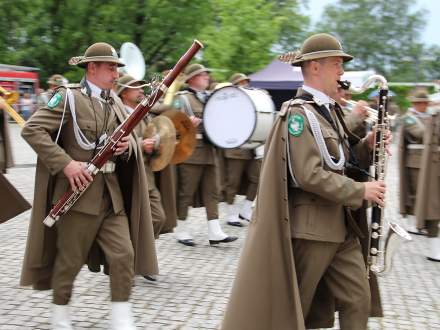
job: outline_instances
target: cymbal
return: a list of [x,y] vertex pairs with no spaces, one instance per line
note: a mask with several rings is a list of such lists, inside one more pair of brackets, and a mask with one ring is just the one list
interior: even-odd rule
[[178,164],[184,161],[190,157],[194,150],[197,142],[196,137],[196,129],[193,125],[189,117],[184,113],[180,111],[176,110],[168,110],[161,115],[170,118],[173,123],[176,130],[177,136],[177,141],[175,150],[173,158],[171,160],[171,164]]
[[159,171],[166,167],[170,162],[173,156],[176,143],[176,131],[174,127],[173,122],[167,117],[161,116],[157,116],[150,121],[147,125],[144,131],[143,138],[151,138],[155,137],[159,138],[159,148],[155,151],[151,157],[150,161],[150,165],[153,171]]

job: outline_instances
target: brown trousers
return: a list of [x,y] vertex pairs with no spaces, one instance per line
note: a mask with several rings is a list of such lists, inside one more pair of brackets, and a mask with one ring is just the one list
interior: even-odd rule
[[181,220],[186,220],[188,212],[188,207],[194,204],[195,196],[198,191],[199,191],[203,205],[206,209],[208,221],[209,220],[219,219],[218,206],[219,197],[218,184],[218,170],[217,166],[209,164],[180,164],[178,171],[178,218]]
[[298,239],[292,239],[294,257],[303,314],[306,318],[311,306],[319,282],[323,279],[334,298],[338,301],[339,317],[340,325],[341,329],[354,330],[365,330],[367,327],[368,318],[370,310],[370,292],[366,269],[362,254],[360,244],[357,238],[348,238],[344,243],[335,243]]
[[251,201],[255,199],[257,190],[261,161],[253,159],[239,159],[225,158],[226,187],[226,202],[233,205],[235,197],[239,191],[242,180],[245,174],[248,181],[248,185],[246,191],[246,198]]
[[102,201],[101,211],[98,216],[90,215],[74,211],[70,211],[60,219],[57,225],[57,252],[52,279],[53,297],[53,303],[59,305],[67,305],[70,299],[75,278],[87,260],[90,249],[95,239],[103,251],[109,267],[111,294],[111,300],[117,302],[127,301],[130,295],[134,273],[134,252],[130,237],[128,219],[125,214],[114,215],[110,197],[107,192]]
[[154,188],[149,190],[149,195],[151,212],[153,224],[154,235],[156,239],[158,238],[162,228],[164,225],[166,221],[166,217],[161,198],[161,194],[157,188]]

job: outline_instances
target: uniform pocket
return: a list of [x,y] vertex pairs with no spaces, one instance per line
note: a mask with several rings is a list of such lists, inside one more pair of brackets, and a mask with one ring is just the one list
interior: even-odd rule
[[96,130],[97,126],[96,122],[93,120],[89,120],[77,119],[77,122],[80,129],[84,135],[89,141],[89,142],[93,142],[96,140],[97,136]]

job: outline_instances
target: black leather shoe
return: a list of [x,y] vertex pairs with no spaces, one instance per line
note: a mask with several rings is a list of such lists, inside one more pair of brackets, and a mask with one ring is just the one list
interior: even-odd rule
[[195,246],[195,244],[193,240],[194,239],[178,239],[178,243],[180,243],[187,246]]
[[411,234],[416,235],[426,236],[427,234],[427,233],[426,229],[424,229],[410,228],[406,231]]
[[440,259],[433,258],[431,257],[427,257],[427,260],[436,262],[440,262]]
[[227,224],[231,226],[239,227],[243,227],[244,225],[239,221],[227,221]]
[[246,221],[250,222],[250,219],[245,218],[245,217],[240,214],[239,213],[239,218]]
[[157,278],[153,275],[144,275],[143,277],[147,280],[149,281],[156,282],[157,280]]
[[229,236],[224,239],[222,240],[209,240],[209,242],[211,245],[215,245],[221,243],[227,243],[232,242],[238,239],[238,237],[233,236]]

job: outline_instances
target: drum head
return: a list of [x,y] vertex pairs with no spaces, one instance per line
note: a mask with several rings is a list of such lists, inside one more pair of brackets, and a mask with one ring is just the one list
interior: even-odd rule
[[214,145],[226,149],[239,147],[248,140],[255,128],[256,122],[256,111],[253,102],[244,89],[233,86],[228,86],[216,90],[211,96],[205,106],[203,114],[203,122],[206,135]]

